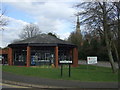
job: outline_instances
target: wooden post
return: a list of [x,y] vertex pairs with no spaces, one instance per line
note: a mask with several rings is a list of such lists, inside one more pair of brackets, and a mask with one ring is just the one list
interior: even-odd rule
[[63,65],[61,63],[61,78],[63,74]]
[[30,59],[31,55],[31,47],[29,46],[27,46],[27,55],[26,62],[26,66],[29,67],[30,66],[30,62],[31,58]]
[[58,67],[58,46],[56,46],[55,49],[55,66]]
[[71,77],[71,65],[69,63],[69,77]]
[[75,48],[73,48],[73,67],[77,67],[78,65],[78,50],[75,46]]
[[8,58],[9,56],[8,61],[8,63],[11,67],[13,64],[13,59],[12,52],[12,48],[9,48],[9,52],[8,56],[9,54]]

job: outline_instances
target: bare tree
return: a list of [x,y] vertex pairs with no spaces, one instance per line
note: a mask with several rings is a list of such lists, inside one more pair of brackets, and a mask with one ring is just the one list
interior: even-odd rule
[[0,29],[3,29],[3,25],[4,26],[8,25],[8,18],[7,20],[4,16],[6,12],[6,11],[5,7],[4,9],[0,8],[0,13],[1,11],[0,16]]
[[113,36],[111,32],[112,32],[111,27],[110,28],[112,21],[113,23],[113,19],[111,18],[115,18],[115,16],[114,12],[117,12],[114,9],[114,7],[112,3],[100,2],[87,2],[89,3],[84,3],[76,5],[77,8],[82,7],[80,8],[84,9],[82,13],[81,11],[79,14],[80,15],[82,19],[82,23],[88,26],[89,28],[89,30],[94,31],[98,31],[98,32],[100,35],[101,36],[105,39],[107,51],[108,51],[109,60],[111,64],[113,72],[116,72],[116,67],[114,63],[114,60],[112,54],[112,47],[111,49],[112,44]]
[[[119,42],[117,43],[117,48],[116,48],[116,46],[114,45],[115,51],[116,51],[116,56],[117,56],[118,64],[120,70],[120,1],[119,2],[113,2],[114,5],[115,5],[117,12],[116,14],[118,14],[116,16],[117,17],[117,23],[114,24],[117,25],[117,35],[116,36],[117,36],[117,42]],[[116,20],[115,21],[116,21]],[[117,49],[118,48],[118,49]]]
[[25,39],[36,36],[37,35],[41,33],[41,32],[38,26],[32,23],[31,23],[27,25],[22,29],[22,31],[20,35],[19,35],[21,39]]

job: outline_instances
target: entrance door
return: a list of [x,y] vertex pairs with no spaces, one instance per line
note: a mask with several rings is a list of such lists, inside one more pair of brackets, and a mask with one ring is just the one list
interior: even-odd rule
[[26,52],[22,52],[24,51],[20,52],[15,52],[14,61],[14,65],[25,66],[26,64]]

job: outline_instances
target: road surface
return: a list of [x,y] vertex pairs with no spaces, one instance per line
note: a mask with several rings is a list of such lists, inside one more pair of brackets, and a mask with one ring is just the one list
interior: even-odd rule
[[83,82],[71,80],[72,81],[68,80],[57,80],[45,78],[41,78],[29,76],[17,75],[11,73],[5,72],[2,73],[3,75],[2,79],[5,80],[7,80],[17,82],[32,84],[37,85],[43,87],[41,86],[47,87],[51,86],[52,87],[56,87],[60,88],[62,87],[77,88],[75,87],[80,88],[110,88],[114,89],[118,88],[118,82]]

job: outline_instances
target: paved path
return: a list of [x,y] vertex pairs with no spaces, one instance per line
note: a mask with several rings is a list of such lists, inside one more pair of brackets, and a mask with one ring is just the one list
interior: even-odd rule
[[[98,61],[99,62],[95,65],[99,66],[106,67],[111,67],[110,62],[106,61]],[[86,60],[80,60],[79,59],[78,64],[87,64]],[[116,67],[118,68],[118,64],[119,63],[115,62]]]
[[28,76],[17,75],[10,73],[6,72],[2,72],[3,76],[2,74],[2,79],[4,80],[8,80],[12,81],[21,82],[32,84],[38,85],[42,85],[45,86],[43,85],[52,86],[60,87],[75,88],[110,88],[114,89],[118,88],[118,83],[116,82],[106,82],[108,83],[102,82],[84,82],[76,81],[62,80],[58,80],[50,79],[40,78]]
[[1,86],[2,84],[2,90],[6,88],[17,88],[15,89],[20,88],[29,88],[31,87],[27,87],[15,85],[10,84],[0,83]]

